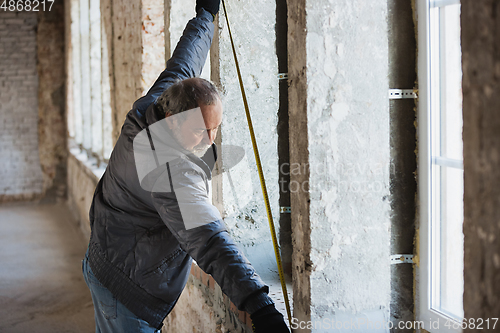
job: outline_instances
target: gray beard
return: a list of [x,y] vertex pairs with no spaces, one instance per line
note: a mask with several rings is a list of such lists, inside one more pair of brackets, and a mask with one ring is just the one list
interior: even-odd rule
[[204,145],[201,147],[195,147],[191,152],[196,156],[200,158],[204,156],[207,151],[210,147],[210,145]]

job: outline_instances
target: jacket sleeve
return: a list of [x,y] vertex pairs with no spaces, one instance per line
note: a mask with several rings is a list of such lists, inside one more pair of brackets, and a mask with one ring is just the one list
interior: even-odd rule
[[207,57],[212,41],[214,31],[213,18],[211,14],[204,9],[200,9],[196,17],[190,20],[187,24],[182,36],[177,45],[171,58],[167,61],[166,68],[159,76],[146,95],[137,100],[134,104],[133,109],[144,110],[152,103],[172,84],[176,81],[199,76],[201,73]]
[[[177,239],[184,250],[194,259],[203,271],[213,276],[223,291],[239,309],[252,313],[265,306],[274,303],[268,295],[268,288],[255,271],[254,267],[249,262],[228,233],[217,209],[209,203],[206,182],[198,172],[187,169],[179,165],[173,165],[158,179],[156,187],[152,192],[153,203],[163,221]],[[168,191],[164,184],[172,184],[174,192]]]

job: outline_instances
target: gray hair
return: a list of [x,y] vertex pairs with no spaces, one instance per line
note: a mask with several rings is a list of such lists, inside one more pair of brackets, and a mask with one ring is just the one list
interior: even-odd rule
[[172,115],[181,113],[181,112],[193,109],[202,105],[212,105],[221,99],[218,90],[210,81],[197,77],[183,80],[178,80],[167,89],[163,93],[158,99],[156,103],[164,117],[168,114]]

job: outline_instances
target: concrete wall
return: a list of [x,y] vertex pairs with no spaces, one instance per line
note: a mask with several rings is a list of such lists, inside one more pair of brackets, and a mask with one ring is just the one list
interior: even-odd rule
[[[387,1],[294,1],[289,3],[289,35],[290,117],[291,165],[298,164],[296,174],[291,173],[291,183],[295,180],[306,188],[300,192],[292,194],[292,223],[294,251],[299,251],[293,258],[294,298],[294,316],[301,320],[346,320],[364,318],[381,325],[389,319],[390,289],[390,270],[388,257],[390,253],[390,145],[389,138],[388,69]],[[387,331],[368,328],[362,331]],[[317,326],[312,331],[321,331],[321,327]],[[303,143],[307,133],[307,145]]]
[[[498,94],[500,87],[500,5],[498,1],[488,0],[482,1],[462,0],[462,13],[461,17],[462,31],[463,87],[463,107],[464,127],[463,131],[464,147],[464,266],[464,318],[488,318],[497,317],[500,312],[500,244],[498,240],[500,229],[498,222],[500,218],[500,172],[498,168],[500,155],[500,98]],[[468,328],[467,332],[476,330]]]

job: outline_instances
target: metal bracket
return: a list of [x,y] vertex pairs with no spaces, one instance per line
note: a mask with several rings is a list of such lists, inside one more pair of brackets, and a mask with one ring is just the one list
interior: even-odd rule
[[288,73],[279,73],[277,76],[277,78],[281,80],[286,79],[288,79]]
[[411,263],[415,263],[413,259],[414,257],[414,255],[404,254],[396,254],[390,256],[390,262],[392,266],[392,264]]
[[389,99],[414,99],[418,98],[418,90],[414,89],[389,89]]
[[280,207],[280,213],[291,213],[291,207],[282,207],[284,206]]

